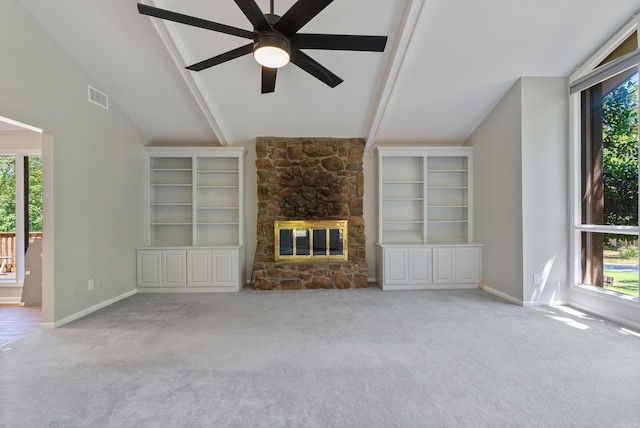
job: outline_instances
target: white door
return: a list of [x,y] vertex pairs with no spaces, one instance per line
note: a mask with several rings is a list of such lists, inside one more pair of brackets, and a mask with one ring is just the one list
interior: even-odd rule
[[138,251],[138,287],[161,287],[161,251],[154,250],[150,251]]
[[413,284],[432,284],[432,252],[431,248],[410,248],[408,253],[409,255],[409,282]]
[[232,250],[217,250],[212,252],[212,264],[213,286],[237,286],[237,261],[236,252]]
[[395,284],[409,284],[408,271],[408,250],[405,248],[384,248],[384,284],[394,285]]
[[480,283],[481,280],[480,275],[481,269],[480,252],[479,248],[471,247],[473,248],[456,248],[456,282],[461,283]]
[[438,284],[443,284],[454,283],[456,278],[455,267],[455,248],[433,248],[433,283]]
[[207,250],[195,250],[187,252],[187,287],[207,287],[211,286],[211,251]]
[[186,287],[186,251],[182,250],[171,250],[169,251],[163,251],[162,254],[163,282],[162,287]]

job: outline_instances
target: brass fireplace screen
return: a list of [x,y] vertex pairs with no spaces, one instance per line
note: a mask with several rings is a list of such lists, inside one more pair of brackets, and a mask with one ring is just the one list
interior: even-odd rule
[[348,233],[348,220],[292,220],[288,221],[275,221],[274,226],[275,248],[275,261],[304,262],[323,262],[348,261],[348,248],[347,241]]

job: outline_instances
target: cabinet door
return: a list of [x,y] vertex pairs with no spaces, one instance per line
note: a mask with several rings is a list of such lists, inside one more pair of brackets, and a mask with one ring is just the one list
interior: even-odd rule
[[162,287],[186,287],[186,251],[182,250],[171,250],[169,251],[162,251],[162,270],[163,274],[162,278],[163,280]]
[[410,248],[408,252],[409,258],[409,282],[415,284],[432,284],[432,250],[429,248]]
[[455,248],[433,248],[433,282],[436,284],[441,284],[454,283],[456,279],[455,262],[456,253]]
[[152,250],[150,251],[138,251],[138,287],[161,287],[161,251]]
[[207,287],[211,286],[211,251],[207,250],[191,250],[187,252],[187,287]]
[[405,248],[384,248],[384,283],[389,285],[398,284],[409,284],[409,279],[408,275],[409,267],[409,263],[408,250]]
[[469,248],[456,248],[456,283],[481,283],[481,265],[480,248],[474,247]]
[[237,278],[237,253],[233,250],[215,250],[211,252],[212,258],[212,286],[237,286],[238,279]]

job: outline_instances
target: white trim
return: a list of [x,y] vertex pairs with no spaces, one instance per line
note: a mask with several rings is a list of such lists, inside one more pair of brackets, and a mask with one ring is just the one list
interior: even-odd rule
[[446,284],[398,284],[400,285],[390,284],[392,285],[387,284],[381,288],[385,291],[395,291],[418,290],[450,290],[473,289],[478,289],[479,285],[476,283],[448,283]]
[[26,260],[25,253],[25,221],[24,217],[25,213],[25,187],[24,182],[26,177],[28,181],[29,171],[25,171],[24,165],[25,155],[15,155],[14,159],[15,165],[15,194],[14,198],[15,208],[15,253],[16,275],[16,282],[24,282],[25,276],[25,264]]
[[0,289],[5,288],[21,288],[23,287],[23,283],[22,282],[18,282],[12,281],[13,282],[5,281],[0,281]]
[[602,312],[589,306],[585,306],[577,303],[571,302],[569,306],[580,310],[586,312],[590,313],[609,320],[624,326],[627,326],[640,331],[640,324],[625,318],[618,317],[618,316],[607,313]]
[[8,124],[22,128],[23,128],[27,130],[39,133],[43,133],[43,130],[39,128],[19,122],[2,116],[0,116],[0,121],[4,122]]
[[574,226],[574,230],[586,231],[584,232],[603,233],[622,234],[627,235],[638,235],[640,231],[639,226],[618,226],[600,225],[582,224],[578,224]]
[[570,301],[566,300],[561,300],[563,301],[553,301],[549,302],[545,301],[527,301],[523,302],[522,306],[527,308],[534,307],[549,307],[564,306],[568,306]]
[[21,303],[21,296],[17,296],[19,297],[0,297],[0,304],[3,305],[16,305]]
[[138,292],[137,288],[127,292],[113,298],[109,299],[83,310],[57,321],[52,322],[44,322],[40,325],[42,329],[54,329],[64,325],[88,315],[92,313],[115,303],[119,301],[134,295]]
[[[637,66],[640,61],[640,48],[596,69],[599,64],[638,28],[639,16],[635,15],[632,19],[593,55],[589,59],[586,63],[570,76],[569,115],[569,192],[569,219],[572,226],[569,232],[569,277],[570,291],[594,298],[594,306],[598,307],[599,301],[625,305],[635,309],[640,308],[640,302],[635,298],[622,296],[617,293],[597,287],[581,284],[581,233],[586,232],[610,233],[630,235],[638,235],[640,229],[636,226],[615,226],[582,224],[581,215],[582,204],[581,199],[581,104],[580,91],[623,71]],[[605,310],[585,306],[575,302],[570,293],[569,305],[598,315],[612,320],[621,324],[632,325],[636,328],[640,327],[638,323],[618,316]]]
[[417,23],[422,11],[425,0],[409,0],[409,4],[406,7],[406,12],[401,26],[402,30],[397,43],[393,50],[394,55],[387,69],[382,88],[378,93],[375,105],[366,134],[365,151],[369,152],[373,148],[382,119],[383,118],[392,92],[404,62],[405,56],[414,34],[417,27]]
[[178,294],[201,293],[236,293],[242,290],[243,287],[238,288],[237,286],[213,286],[209,287],[171,287],[163,288],[159,287],[139,288],[136,291],[141,294],[152,294],[156,293],[160,294],[171,293]]
[[638,26],[638,18],[640,11],[631,17],[628,23],[611,38],[579,67],[574,73],[570,75],[569,80],[570,85],[591,72],[612,52],[634,32]]
[[570,93],[577,93],[589,88],[608,79],[634,67],[637,67],[640,62],[640,49],[636,49],[636,50],[599,67],[594,70],[570,85]]
[[633,296],[621,294],[614,291],[585,284],[577,283],[571,286],[571,290],[584,293],[594,297],[629,306],[636,308],[640,308],[640,302],[637,298],[633,298]]
[[510,302],[519,306],[524,306],[524,302],[521,300],[502,292],[487,286],[484,284],[480,284],[480,289],[484,291],[494,295]]
[[[581,223],[581,169],[580,165],[581,147],[579,142],[581,134],[581,99],[580,94],[569,94],[569,166],[568,170],[569,186],[569,224],[576,225]],[[577,258],[577,252],[581,245],[581,232],[572,227],[568,230],[569,248],[569,284],[576,284],[581,274],[581,258]]]

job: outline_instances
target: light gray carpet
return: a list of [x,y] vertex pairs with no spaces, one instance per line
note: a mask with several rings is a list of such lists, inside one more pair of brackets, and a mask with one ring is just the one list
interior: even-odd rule
[[0,425],[9,427],[520,427],[640,427],[640,335],[603,320],[553,308],[524,309],[477,290],[384,292],[375,289],[268,292],[245,291],[235,294],[137,295],[54,331],[40,331],[0,348]]

